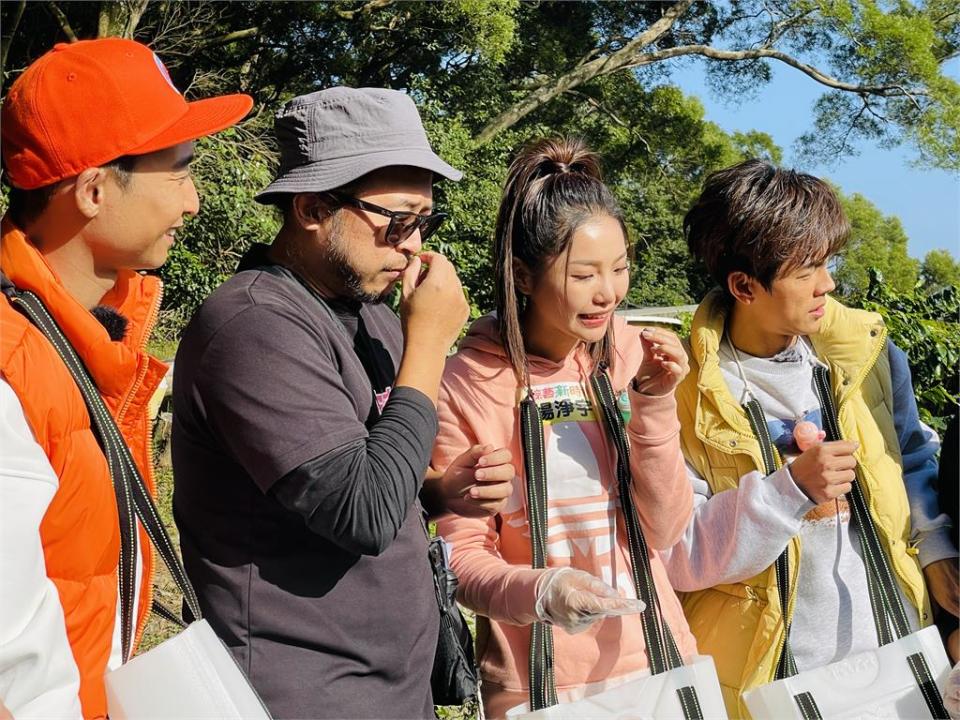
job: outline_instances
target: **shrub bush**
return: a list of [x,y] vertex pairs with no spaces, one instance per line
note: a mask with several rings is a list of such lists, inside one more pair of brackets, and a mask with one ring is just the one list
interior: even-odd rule
[[890,339],[908,355],[921,420],[942,434],[958,400],[958,364],[960,360],[960,292],[956,286],[947,286],[932,294],[927,294],[920,283],[908,292],[898,292],[885,283],[882,274],[871,269],[869,286],[866,293],[856,304],[865,309],[877,312],[883,316],[890,334]]

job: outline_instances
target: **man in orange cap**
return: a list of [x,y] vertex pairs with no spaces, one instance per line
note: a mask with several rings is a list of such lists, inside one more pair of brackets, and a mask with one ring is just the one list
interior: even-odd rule
[[111,38],[58,45],[31,65],[12,86],[2,107],[2,157],[11,188],[9,209],[2,221],[0,323],[0,635],[0,698],[15,717],[106,717],[104,674],[131,657],[141,636],[151,602],[152,551],[141,527],[134,535],[131,591],[121,596],[118,590],[121,542],[118,507],[108,463],[97,442],[81,392],[54,347],[10,300],[20,291],[30,291],[41,300],[79,356],[113,416],[148,486],[152,486],[147,403],[167,369],[144,350],[162,298],[160,280],[137,272],[161,266],[186,218],[199,212],[199,200],[190,173],[194,140],[235,124],[251,109],[252,99],[240,94],[187,102],[176,89],[160,59],[149,48],[129,40]]

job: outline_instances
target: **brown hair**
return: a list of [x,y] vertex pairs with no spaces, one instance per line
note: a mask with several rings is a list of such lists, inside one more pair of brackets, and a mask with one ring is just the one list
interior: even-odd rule
[[[502,344],[519,382],[529,386],[528,366],[520,319],[527,300],[515,286],[515,260],[521,260],[535,276],[546,262],[568,250],[572,236],[580,226],[597,216],[608,216],[617,219],[627,239],[627,231],[623,216],[612,194],[602,181],[599,159],[581,140],[574,138],[556,138],[538,141],[521,151],[510,166],[498,213],[494,240],[495,290],[497,317]],[[595,364],[612,364],[613,337],[611,324],[602,340],[587,347]]]
[[704,263],[709,273],[728,297],[727,278],[733,272],[741,271],[756,279],[768,290],[779,274],[810,264],[821,264],[845,245],[851,228],[836,194],[826,182],[810,175],[779,168],[761,160],[751,159],[709,175],[699,198],[684,218],[683,228],[691,254]]

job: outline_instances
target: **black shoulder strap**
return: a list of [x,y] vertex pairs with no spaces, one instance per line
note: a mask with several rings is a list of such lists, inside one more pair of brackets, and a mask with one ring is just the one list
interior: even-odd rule
[[[631,491],[632,479],[629,457],[629,443],[622,414],[619,410],[609,376],[602,365],[590,379],[594,397],[602,412],[608,435],[613,441],[618,457],[617,470],[620,501],[627,530],[633,578],[637,593],[647,606],[641,617],[646,646],[652,674],[659,674],[683,666],[683,661],[670,628],[663,615],[650,562],[651,551],[645,540]],[[677,688],[677,694],[686,720],[701,720],[703,715],[695,687],[691,685]]]
[[649,560],[650,551],[641,528],[633,501],[629,460],[629,445],[621,414],[618,409],[609,379],[605,372],[598,372],[591,379],[591,387],[602,412],[604,423],[618,456],[617,469],[619,496],[627,532],[633,579],[638,595],[648,607],[642,615],[643,627],[652,674],[658,674],[683,664],[669,628],[662,618],[662,614]]
[[[910,634],[910,627],[900,596],[896,579],[891,567],[889,558],[883,549],[874,520],[869,510],[860,481],[860,469],[858,465],[849,497],[852,517],[859,531],[867,574],[868,586],[880,645],[894,641],[890,634],[891,624],[897,640]],[[949,718],[925,656],[921,653],[916,653],[906,658],[933,719],[939,720]],[[821,405],[827,439],[833,441],[843,439],[831,388],[829,371],[820,365],[814,368],[814,383]]]
[[[651,672],[657,674],[682,666],[683,662],[669,627],[663,618],[649,559],[650,551],[643,534],[633,502],[629,461],[629,443],[608,375],[602,370],[591,377],[591,388],[603,418],[603,424],[616,449],[618,457],[617,470],[619,495],[627,530],[633,580],[638,596],[648,606],[640,616]],[[528,511],[533,551],[533,567],[546,567],[547,486],[542,421],[535,400],[529,396],[520,405],[521,435],[527,483]],[[557,703],[553,669],[554,665],[552,627],[536,622],[532,628],[530,655],[530,710],[537,710]],[[703,715],[694,686],[687,686],[677,690],[685,720],[699,720]]]
[[[784,640],[775,673],[775,680],[793,676],[798,673],[790,642],[790,632],[791,618],[789,610],[790,589],[789,582],[789,545],[778,557],[775,563],[775,571],[784,629]],[[782,463],[778,462],[779,454],[771,439],[762,408],[756,399],[752,399],[743,406],[754,434],[759,443],[764,466],[767,477],[777,471]]]
[[[867,572],[868,588],[870,593],[879,645],[892,643],[891,623],[898,639],[910,633],[909,624],[897,590],[897,586],[888,558],[881,545],[875,524],[866,504],[859,478],[860,471],[858,466],[849,499],[852,519],[858,527]],[[829,371],[820,365],[814,368],[814,385],[821,406],[827,440],[834,441],[842,439],[830,383]]]
[[[880,543],[875,524],[866,504],[858,478],[853,481],[849,497],[852,519],[859,529],[867,575],[867,583],[879,644],[883,645],[892,642],[891,623],[898,639],[910,633],[910,629],[889,561]],[[789,594],[789,580],[786,549],[778,559],[776,566],[778,589],[781,599],[785,630],[785,639],[775,676],[777,680],[795,675],[798,671],[790,646],[790,623],[787,610]],[[835,405],[830,385],[829,370],[818,364],[813,371],[814,385],[821,407],[827,440],[834,441],[842,439]],[[947,714],[923,653],[917,653],[907,658],[909,665],[933,718],[946,718]],[[769,435],[763,411],[758,401],[754,399],[743,405],[752,429],[760,444],[766,473],[771,474],[777,470],[776,450]],[[822,716],[813,695],[808,692],[796,695],[793,699],[805,720],[819,720]]]
[[[137,547],[137,517],[169,570],[187,605],[187,614],[198,620],[201,616],[199,602],[133,458],[114,420],[84,364],[52,316],[37,296],[27,291],[19,291],[6,281],[2,289],[13,305],[39,329],[54,347],[73,377],[84,399],[91,421],[91,427],[107,459],[115,490],[120,518],[121,542],[120,566],[121,636],[124,661],[130,658],[134,627],[135,574]],[[175,614],[166,609],[163,616],[176,622]]]
[[[536,403],[532,396],[528,396],[520,403],[521,437],[527,486],[528,520],[531,532],[532,556],[532,567],[539,569],[546,568],[547,505],[546,462],[541,417]],[[532,624],[529,659],[529,707],[532,712],[557,704],[554,669],[553,627],[540,621]]]

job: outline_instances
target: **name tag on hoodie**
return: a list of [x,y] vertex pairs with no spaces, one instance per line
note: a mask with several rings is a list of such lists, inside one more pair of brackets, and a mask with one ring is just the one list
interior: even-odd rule
[[[533,386],[531,390],[544,424],[550,424],[572,422],[593,422],[597,420],[592,404],[584,387],[577,383],[566,382]],[[627,391],[623,389],[617,398],[617,404],[625,423],[629,422],[631,414],[631,406]],[[518,393],[518,404],[527,395],[521,388]]]

